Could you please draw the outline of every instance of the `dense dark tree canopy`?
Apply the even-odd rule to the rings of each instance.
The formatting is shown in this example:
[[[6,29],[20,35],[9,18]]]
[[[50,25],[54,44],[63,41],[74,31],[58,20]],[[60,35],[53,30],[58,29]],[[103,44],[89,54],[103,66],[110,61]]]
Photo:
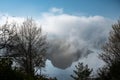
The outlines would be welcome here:
[[[24,75],[16,70],[13,70],[12,67],[12,59],[10,58],[6,58],[0,57],[0,80],[25,80],[25,78],[23,78]]]

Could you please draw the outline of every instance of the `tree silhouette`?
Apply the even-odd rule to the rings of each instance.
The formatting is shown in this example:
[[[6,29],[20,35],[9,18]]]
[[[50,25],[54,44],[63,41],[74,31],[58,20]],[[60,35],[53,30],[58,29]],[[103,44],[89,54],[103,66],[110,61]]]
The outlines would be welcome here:
[[[102,49],[103,49],[103,52],[101,56],[100,54],[101,59],[107,63],[109,65],[115,62],[116,61],[120,61],[120,21],[117,22],[119,23],[114,24],[112,27],[113,30],[110,32],[110,34],[108,42],[104,45]]]
[[[0,26],[0,50],[2,50],[1,53],[2,56],[6,56],[9,55],[10,52],[13,46],[13,42],[12,42],[15,37],[16,33],[17,33],[15,29],[15,24],[8,24],[8,22],[7,22],[2,26]],[[3,54],[2,55],[2,53],[3,53]]]
[[[74,67],[76,67],[76,70],[74,70],[75,76],[73,75],[70,76],[75,80],[90,80],[90,75],[92,71],[92,69],[90,69],[89,70],[88,65],[85,65],[84,67],[83,63],[78,63],[78,65]]]
[[[8,25],[4,25],[5,27],[4,26],[1,30],[1,32],[2,30],[1,35],[4,35],[0,37],[1,39],[0,47],[5,49],[5,50],[7,54],[6,56],[8,56],[14,58],[14,62],[18,63],[20,68],[26,73],[33,76],[37,70],[45,66],[46,56],[45,58],[47,47],[47,42],[45,34],[44,36],[41,29],[38,25],[37,27],[36,23],[31,19],[28,19],[25,21],[20,25],[16,25],[15,23],[9,26]],[[7,26],[9,27],[7,28],[6,28]]]
[[[17,71],[18,70],[13,70],[12,67],[12,63],[13,63],[11,58],[0,57],[0,80],[26,80],[24,76],[26,76],[22,73]]]
[[[106,64],[106,66],[102,69],[100,69],[98,73],[101,79],[102,80],[120,80],[120,21],[117,22],[119,23],[114,24],[112,27],[113,30],[110,32],[110,35],[108,41],[103,47],[103,52],[100,56],[100,57]]]

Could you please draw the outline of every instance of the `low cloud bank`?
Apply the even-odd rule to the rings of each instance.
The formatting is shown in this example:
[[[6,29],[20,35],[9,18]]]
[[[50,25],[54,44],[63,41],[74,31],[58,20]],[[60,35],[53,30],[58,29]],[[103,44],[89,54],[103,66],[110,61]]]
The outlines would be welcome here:
[[[79,16],[67,14],[64,13],[63,9],[52,8],[51,10],[50,8],[50,12],[43,13],[40,17],[40,19],[36,19],[35,21],[36,21],[38,25],[42,25],[42,28],[45,33],[47,33],[49,45],[49,48],[47,57],[51,62],[54,66],[63,69],[65,69],[71,66],[72,63],[79,60],[81,58],[83,58],[87,56],[88,54],[93,53],[94,53],[94,50],[100,50],[101,47],[105,42],[107,40],[108,34],[111,28],[111,26],[114,22],[113,20],[100,16]],[[5,16],[1,16],[0,14],[0,24],[2,24],[6,22],[6,20],[10,23],[16,22],[19,24],[25,20],[25,18],[19,17],[14,17],[7,15],[7,17]]]
[[[111,27],[111,26],[114,22],[113,20],[100,16],[88,16],[90,17],[82,16],[78,16],[61,13],[59,14],[50,13],[48,14],[49,13],[45,14],[44,15],[40,21],[42,23],[43,29],[43,30],[47,32],[49,37],[49,45],[50,49],[49,51],[48,58],[54,66],[62,69],[66,69],[66,68],[70,67],[73,62],[77,61],[82,58],[87,57],[88,54],[93,53],[94,53],[94,50],[100,50],[102,45],[104,44],[107,39],[109,31],[110,31]]]

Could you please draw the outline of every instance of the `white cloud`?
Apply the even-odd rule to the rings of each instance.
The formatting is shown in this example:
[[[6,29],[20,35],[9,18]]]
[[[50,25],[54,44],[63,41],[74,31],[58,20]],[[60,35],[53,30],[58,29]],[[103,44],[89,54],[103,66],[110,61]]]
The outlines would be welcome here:
[[[46,32],[48,32],[52,33],[56,35],[67,35],[72,33],[70,32],[76,32],[76,29],[78,33],[80,31],[84,32],[83,31],[89,28],[97,28],[101,29],[108,28],[110,25],[111,27],[112,22],[111,24],[112,21],[108,20],[105,18],[101,16],[92,16],[88,17],[82,16],[75,16],[67,14],[63,14],[59,15],[47,15],[43,17],[41,21],[43,28]],[[78,30],[79,28],[79,31]]]
[[[50,35],[57,37],[64,37],[61,39],[65,38],[70,40],[74,42],[74,41],[79,43],[80,44],[79,47],[82,44],[84,46],[88,44],[89,43],[87,42],[92,43],[88,45],[93,45],[94,42],[95,44],[96,42],[96,46],[97,45],[108,36],[108,34],[111,28],[111,25],[115,22],[112,20],[108,19],[101,16],[88,16],[90,17],[82,16],[77,16],[66,14],[53,15],[55,14],[52,15],[47,15],[43,17],[42,18],[40,21],[43,27],[42,27],[44,31],[46,31],[48,33],[48,37]]]
[[[1,15],[0,18],[0,25],[2,25],[6,23],[7,21],[8,24],[13,23],[21,24],[25,19],[26,18],[20,17],[11,16],[7,14],[8,15]]]
[[[63,9],[62,8],[58,8],[54,7],[50,9],[50,12],[55,13],[63,13]]]

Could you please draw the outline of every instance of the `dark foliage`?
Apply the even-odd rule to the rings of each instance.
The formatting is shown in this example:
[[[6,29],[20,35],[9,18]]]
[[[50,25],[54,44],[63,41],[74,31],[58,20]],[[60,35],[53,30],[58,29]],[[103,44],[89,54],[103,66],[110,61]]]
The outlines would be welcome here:
[[[103,46],[103,52],[100,56],[100,57],[106,64],[107,65],[98,71],[99,77],[100,80],[120,80],[120,21],[117,22],[119,23],[114,24],[112,27],[113,29],[110,33],[109,39],[107,43]]]
[[[34,77],[30,75],[25,74],[19,70],[17,69],[13,69],[12,64],[12,59],[8,57],[7,58],[3,57],[0,57],[0,80],[57,80],[57,78],[48,78],[45,76],[44,75],[40,76],[34,76]]]
[[[15,70],[12,70],[12,66],[11,68],[12,63],[12,59],[8,58],[0,58],[0,80],[25,80],[23,78],[23,74]]]
[[[89,70],[88,65],[85,65],[84,67],[83,63],[78,63],[78,65],[74,67],[76,67],[76,70],[74,70],[75,76],[73,75],[70,76],[75,80],[90,80],[91,79],[90,75],[92,71],[92,69],[90,69]]]

